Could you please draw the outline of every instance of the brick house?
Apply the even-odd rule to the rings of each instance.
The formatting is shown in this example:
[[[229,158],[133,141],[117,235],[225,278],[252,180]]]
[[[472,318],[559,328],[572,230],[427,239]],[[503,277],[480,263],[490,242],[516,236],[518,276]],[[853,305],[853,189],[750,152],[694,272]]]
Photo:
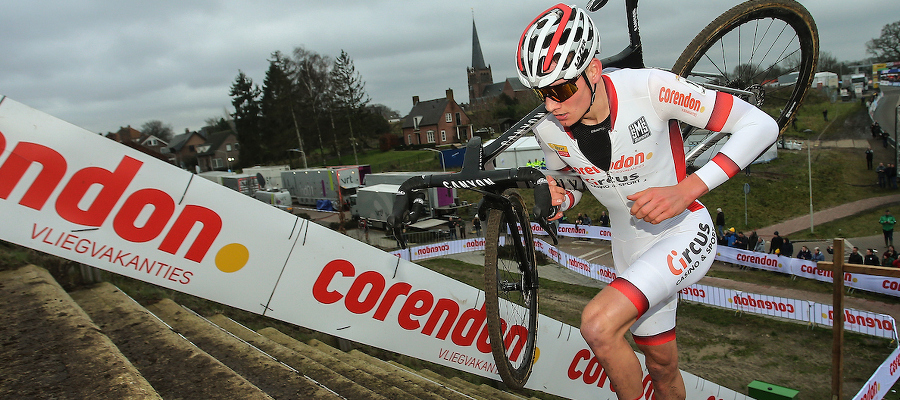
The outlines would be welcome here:
[[[418,96],[413,96],[413,106],[408,115],[403,121],[402,128],[403,142],[408,145],[431,144],[437,146],[454,143],[464,143],[473,136],[472,124],[465,112],[454,99],[452,89],[447,89],[445,98],[424,101],[420,101]]]
[[[239,158],[240,152],[240,147],[235,134],[231,131],[223,131],[210,134],[206,142],[201,145],[196,147],[198,164],[202,172],[211,171],[230,171],[234,169]]]
[[[183,169],[192,170],[198,165],[197,151],[197,147],[206,143],[206,138],[198,132],[192,132],[186,129],[185,134],[176,135],[171,141],[169,145],[170,151],[175,157],[175,165]]]

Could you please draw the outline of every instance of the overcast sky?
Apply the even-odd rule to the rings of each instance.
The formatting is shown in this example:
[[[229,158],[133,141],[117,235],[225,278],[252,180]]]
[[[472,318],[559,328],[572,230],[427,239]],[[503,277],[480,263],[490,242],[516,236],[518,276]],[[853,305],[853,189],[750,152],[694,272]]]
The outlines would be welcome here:
[[[445,90],[452,87],[459,102],[468,102],[465,68],[471,65],[473,12],[486,62],[492,66],[495,82],[514,75],[515,46],[526,24],[554,2],[532,0],[498,1],[484,0],[424,1],[376,0],[312,1],[167,0],[147,2],[86,0],[46,1],[6,1],[0,3],[0,94],[95,132],[115,131],[128,124],[136,128],[153,119],[172,125],[177,133],[201,128],[205,120],[232,112],[228,91],[240,69],[261,85],[272,51],[291,52],[297,45],[333,58],[344,48],[355,63],[373,103],[382,103],[406,116],[411,108],[411,97],[418,94],[423,100],[444,97]],[[811,0],[803,2],[818,24],[822,49],[844,61],[865,59],[865,42],[880,35],[882,26],[900,19],[900,0]],[[670,67],[688,42],[716,16],[738,2],[718,0],[642,0],[639,15],[647,65]],[[605,8],[592,15],[602,36],[603,57],[619,52],[627,43],[623,0],[611,0]]]

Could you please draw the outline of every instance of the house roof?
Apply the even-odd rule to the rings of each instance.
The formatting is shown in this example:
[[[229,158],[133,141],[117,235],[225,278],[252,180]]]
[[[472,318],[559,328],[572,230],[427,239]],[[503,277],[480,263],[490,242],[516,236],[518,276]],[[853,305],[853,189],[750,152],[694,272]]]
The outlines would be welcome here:
[[[403,122],[402,128],[413,128],[414,124],[413,121],[415,117],[422,117],[418,125],[420,126],[437,125],[448,105],[448,98],[443,98],[425,101],[421,101],[415,105],[413,107],[408,115]]]
[[[210,134],[205,144],[210,146],[207,151],[198,154],[198,156],[213,156],[216,152],[222,145],[226,140],[230,136],[235,134],[231,131],[221,131]]]
[[[185,132],[187,133],[180,134],[173,137],[169,144],[170,149],[174,152],[179,152],[185,145],[192,136],[196,134],[202,138],[203,137],[196,132]]]

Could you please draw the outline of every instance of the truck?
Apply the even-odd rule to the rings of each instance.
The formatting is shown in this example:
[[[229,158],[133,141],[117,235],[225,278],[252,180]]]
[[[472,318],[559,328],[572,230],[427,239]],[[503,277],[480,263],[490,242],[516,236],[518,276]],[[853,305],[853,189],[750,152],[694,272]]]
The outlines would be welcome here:
[[[856,94],[857,98],[862,96],[863,92],[866,88],[867,84],[866,75],[864,74],[852,74],[850,77],[851,87],[852,91]]]
[[[399,190],[400,185],[390,184],[378,184],[359,188],[356,194],[350,197],[350,210],[354,218],[364,219],[373,227],[382,229],[386,229],[387,225],[387,218],[391,213],[394,201]]]
[[[260,190],[254,193],[253,197],[261,201],[288,212],[292,214],[293,210],[292,198],[290,192],[285,189],[263,189],[265,190]]]
[[[264,180],[266,189],[279,189],[284,188],[281,178],[281,173],[285,171],[289,171],[290,167],[287,165],[279,165],[277,166],[257,166],[245,168],[242,171],[243,174],[255,176],[262,176]]]
[[[288,190],[292,197],[298,204],[324,210],[337,210],[345,208],[350,196],[356,193],[356,189],[360,186],[360,169],[356,166],[349,167],[335,167],[293,170],[281,172],[281,178],[284,189]]]
[[[217,171],[210,171],[206,172],[201,172],[198,176],[245,194],[251,196],[260,188],[258,180],[256,176],[244,174],[239,174],[231,172]]]
[[[456,188],[430,188],[425,190],[426,194],[425,200],[431,214],[451,214],[458,201]],[[366,175],[364,182],[367,187],[380,184],[385,184],[400,185],[408,179],[415,176],[434,174],[439,174],[442,172],[386,172]]]

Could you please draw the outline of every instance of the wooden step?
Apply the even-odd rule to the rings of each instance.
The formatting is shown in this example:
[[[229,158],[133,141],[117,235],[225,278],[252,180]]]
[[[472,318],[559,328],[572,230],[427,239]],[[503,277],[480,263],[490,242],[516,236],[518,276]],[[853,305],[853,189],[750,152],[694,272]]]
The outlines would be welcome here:
[[[92,288],[70,293],[73,298],[163,397],[169,399],[183,398],[236,400],[249,399],[271,400],[272,398],[238,374],[176,333],[166,324],[113,285],[108,283],[101,283]]]
[[[45,269],[29,265],[16,270],[0,271],[0,337],[2,341],[0,348],[0,398],[147,399],[162,399],[152,386],[90,319]]]
[[[206,352],[244,377],[272,397],[280,399],[341,399],[337,394],[294,369],[278,361],[199,316],[168,299],[165,299],[157,303],[146,307]]]
[[[389,373],[378,367],[378,364],[349,355],[345,357],[334,357],[332,351],[325,351],[296,340],[273,328],[263,328],[259,333],[289,348],[307,355],[315,359],[320,363],[354,380],[363,384],[373,384],[379,386],[394,387],[405,393],[403,398],[441,400],[446,399],[433,392],[428,391],[409,379]],[[331,350],[343,353],[333,347],[321,344]]]
[[[279,360],[279,361],[289,365],[344,397],[348,399],[367,399],[388,400],[381,394],[390,392],[387,387],[380,388],[379,393],[356,383],[364,380],[352,380],[326,367],[304,354],[284,346],[220,314],[209,317],[210,322],[215,324]],[[401,392],[396,394],[401,396],[405,394]],[[369,381],[373,378],[369,376]]]

